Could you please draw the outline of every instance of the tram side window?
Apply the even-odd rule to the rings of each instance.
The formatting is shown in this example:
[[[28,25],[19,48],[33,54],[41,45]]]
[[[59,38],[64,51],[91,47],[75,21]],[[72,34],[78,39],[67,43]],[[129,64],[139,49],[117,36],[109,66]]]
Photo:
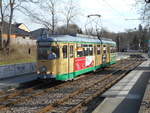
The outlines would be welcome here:
[[[83,44],[77,44],[77,57],[81,57],[84,56],[84,50],[83,52],[84,48],[83,50]]]
[[[106,45],[103,45],[103,53],[106,54],[107,53],[107,49]]]
[[[70,47],[70,58],[73,58],[74,56],[74,50],[72,44]]]
[[[100,49],[101,49],[99,44],[98,46],[97,44],[97,53],[98,55],[102,52],[101,51]]]
[[[106,50],[103,50],[103,53],[106,54]]]
[[[84,57],[85,56],[89,55],[88,54],[87,48],[83,48]]]
[[[52,52],[55,54],[56,58],[55,59],[59,58],[60,56],[59,47],[57,46],[52,46]]]
[[[63,51],[63,58],[67,58],[67,45],[64,45],[62,49]]]
[[[110,53],[110,47],[107,47],[107,52]]]
[[[91,45],[89,45],[89,55],[93,55],[93,46]]]
[[[83,49],[84,53],[84,56],[88,56],[88,52],[89,54],[88,49],[88,45],[85,44]]]
[[[77,50],[77,57],[83,57],[84,56],[83,51],[84,50]]]
[[[111,53],[114,53],[114,49],[115,48],[111,47]]]

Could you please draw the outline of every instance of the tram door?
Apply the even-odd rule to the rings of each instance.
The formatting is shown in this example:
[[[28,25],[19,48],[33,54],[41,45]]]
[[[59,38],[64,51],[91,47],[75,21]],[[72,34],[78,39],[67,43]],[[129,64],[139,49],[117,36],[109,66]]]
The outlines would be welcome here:
[[[104,64],[106,64],[107,60],[107,49],[106,45],[103,45],[103,49],[102,62]]]
[[[111,62],[110,61],[110,46],[108,44],[107,49],[107,63]]]
[[[102,50],[101,45],[97,45],[96,49],[97,47],[96,52],[96,64],[97,66],[102,64],[102,51],[101,53]]]
[[[68,73],[68,44],[62,44],[62,58],[60,63],[61,65],[61,74],[65,74],[67,77]],[[67,79],[66,76],[65,79]]]
[[[74,56],[75,52],[74,54],[75,49],[74,51],[74,45],[73,44],[69,44],[68,49],[68,55],[69,53],[68,57],[69,55],[68,60],[68,72],[69,76],[68,74],[69,78],[73,78],[74,74],[73,75],[74,69],[74,58],[75,54]]]

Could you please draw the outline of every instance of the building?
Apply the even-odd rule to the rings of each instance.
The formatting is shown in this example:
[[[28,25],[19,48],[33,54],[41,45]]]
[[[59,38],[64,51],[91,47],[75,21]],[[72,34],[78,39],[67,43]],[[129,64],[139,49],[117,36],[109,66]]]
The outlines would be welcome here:
[[[10,38],[10,44],[15,44],[13,43],[18,44],[24,44],[35,45],[36,43],[36,41],[31,39],[31,34],[29,29],[23,24],[12,24],[12,26]],[[6,22],[4,22],[3,32],[2,34],[3,44],[6,43],[7,38],[8,36],[8,32],[9,24]]]
[[[28,32],[30,32],[30,31],[26,25],[22,23],[15,23],[14,25],[18,28]]]

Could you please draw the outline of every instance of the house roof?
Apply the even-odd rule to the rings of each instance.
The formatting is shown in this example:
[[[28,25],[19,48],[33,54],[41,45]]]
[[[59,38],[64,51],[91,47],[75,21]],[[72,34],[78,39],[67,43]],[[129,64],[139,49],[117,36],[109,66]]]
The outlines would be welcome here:
[[[15,25],[17,24],[12,24],[11,34],[15,34],[21,36],[30,36],[30,33],[19,28],[18,27],[19,24]],[[6,34],[8,33],[9,24],[6,22],[4,22],[3,33],[7,33]]]

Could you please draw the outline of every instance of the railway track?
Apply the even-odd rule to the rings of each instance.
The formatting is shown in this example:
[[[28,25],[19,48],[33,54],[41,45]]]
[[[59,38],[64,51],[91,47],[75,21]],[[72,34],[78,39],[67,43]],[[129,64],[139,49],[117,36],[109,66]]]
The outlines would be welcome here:
[[[22,89],[19,88],[7,91],[0,91],[0,102],[6,101],[7,99],[12,98],[16,96],[18,96],[24,93],[28,92],[29,93],[35,90],[36,89],[41,89],[43,87],[47,87],[45,86],[50,84],[49,83],[45,84],[46,83],[39,83],[38,81],[38,84],[36,80],[36,82],[34,81],[31,86],[28,87],[30,88],[20,88]],[[123,60],[121,61],[120,61],[116,64],[114,64],[109,67],[105,68],[105,71],[112,70],[114,67],[114,69],[120,66],[121,65],[120,62],[122,62],[122,63],[126,61]],[[87,77],[89,75],[89,76],[92,74],[88,74],[84,75]],[[102,70],[97,70],[96,73],[97,73]],[[56,85],[60,83],[58,83],[53,84]],[[80,78],[83,78],[84,76],[83,74],[83,77]]]
[[[11,113],[13,112],[18,113],[22,112],[26,113],[27,111],[31,113],[32,112],[37,112],[37,111],[42,113],[46,112],[52,109],[53,110],[58,107],[59,108],[58,106],[64,104],[65,101],[70,100],[69,98],[73,98],[74,96],[83,93],[81,92],[85,92],[85,90],[89,89],[93,90],[90,88],[92,83],[93,87],[95,86],[97,82],[100,83],[103,81],[107,81],[108,78],[106,77],[111,76],[113,75],[109,74],[106,76],[99,76],[97,72],[96,76],[90,76],[93,74],[90,74],[84,78],[77,80],[73,82],[66,82],[50,88],[44,89],[39,92],[32,93],[28,93],[28,90],[31,91],[28,89],[27,88],[25,93],[25,91],[17,95],[14,94],[14,96],[9,96],[9,98],[6,98],[0,101],[0,112],[6,113],[4,112]],[[111,70],[116,67],[117,68],[122,65],[122,66],[125,65],[126,66],[128,64],[127,61],[122,61],[122,64],[117,65],[119,64],[114,65],[114,67],[106,69],[107,70]],[[30,110],[28,110],[26,105],[31,105],[32,109],[31,107]],[[22,110],[22,105],[25,108],[23,109]],[[115,73],[113,72],[114,75],[117,71]],[[133,65],[133,60],[132,63]],[[129,59],[128,61],[130,61]],[[48,104],[48,108],[47,106]],[[137,64],[137,61],[136,62]],[[42,98],[44,99],[41,99]],[[49,104],[50,103],[52,104]]]
[[[131,65],[132,66],[136,66],[140,64],[141,62],[137,64],[130,64],[127,66],[123,67],[123,68],[116,71],[109,75],[102,78],[94,83],[87,86],[76,91],[71,94],[70,94],[64,98],[52,104],[45,107],[38,112],[39,113],[53,112],[54,113],[74,113],[80,108],[83,106],[84,106],[90,101],[97,96],[101,94],[108,89],[122,78],[132,69],[129,69]],[[131,67],[132,68],[134,67]]]

